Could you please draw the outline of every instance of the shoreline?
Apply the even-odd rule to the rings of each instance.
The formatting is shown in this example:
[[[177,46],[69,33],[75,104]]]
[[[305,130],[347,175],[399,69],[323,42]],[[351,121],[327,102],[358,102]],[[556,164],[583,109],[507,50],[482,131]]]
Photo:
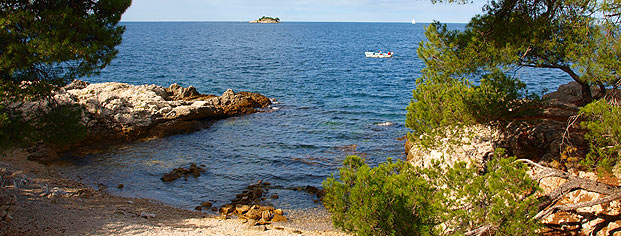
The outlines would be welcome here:
[[[0,162],[0,171],[5,185],[3,194],[16,199],[15,203],[8,207],[12,220],[0,221],[0,234],[5,235],[119,235],[126,234],[149,235],[289,235],[350,235],[339,231],[325,229],[325,223],[330,221],[326,215],[320,215],[315,212],[293,211],[285,211],[290,221],[274,223],[266,226],[252,226],[239,219],[222,219],[222,216],[174,207],[152,199],[123,197],[96,190],[82,183],[68,178],[61,172],[34,161],[27,160],[27,153],[22,151],[6,152]]]

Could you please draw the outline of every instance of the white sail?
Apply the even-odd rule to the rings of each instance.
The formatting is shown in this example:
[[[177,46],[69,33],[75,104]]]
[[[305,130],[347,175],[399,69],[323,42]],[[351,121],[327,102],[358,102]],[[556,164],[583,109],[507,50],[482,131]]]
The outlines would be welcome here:
[[[416,23],[415,19],[412,19],[412,24],[416,24]]]

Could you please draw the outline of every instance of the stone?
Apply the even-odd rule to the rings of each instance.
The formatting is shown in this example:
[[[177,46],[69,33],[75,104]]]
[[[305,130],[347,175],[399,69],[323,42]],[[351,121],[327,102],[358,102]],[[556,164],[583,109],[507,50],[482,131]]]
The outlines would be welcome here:
[[[217,207],[211,207],[211,209],[210,210],[215,212],[219,210],[218,209]]]
[[[272,211],[262,211],[261,214],[261,220],[263,220],[267,221],[271,220],[271,219],[273,215],[271,212]]]
[[[117,188],[121,189],[125,187],[124,186],[123,184],[119,184],[118,186],[117,184]]]
[[[259,209],[259,211],[270,211],[270,212],[275,210],[275,208],[271,206],[260,206]]]
[[[286,222],[288,220],[287,217],[283,216],[284,215],[280,215],[276,214],[278,215],[274,215],[271,220],[273,222]]]
[[[200,211],[202,211],[202,206],[197,206],[196,205],[195,210]]]
[[[243,215],[245,216],[249,218],[249,219],[258,220],[262,218],[262,212],[257,209],[250,209]]]
[[[202,202],[201,205],[202,207],[207,208],[211,208],[213,204],[209,201],[204,201],[206,202]]]
[[[220,208],[219,211],[220,213],[225,214],[225,215],[233,212],[233,207],[231,206],[224,206]]]
[[[276,209],[272,212],[276,215],[284,215],[284,213],[282,209]]]
[[[156,217],[156,214],[147,212],[142,211],[144,212],[141,212],[140,217],[147,219],[154,218]]]
[[[273,194],[273,196],[272,194],[270,198],[273,199],[278,199],[279,197],[279,195],[277,194]]]
[[[238,207],[236,207],[235,212],[235,214],[240,215],[242,215],[249,210],[250,210],[250,206],[246,205],[242,205]]]

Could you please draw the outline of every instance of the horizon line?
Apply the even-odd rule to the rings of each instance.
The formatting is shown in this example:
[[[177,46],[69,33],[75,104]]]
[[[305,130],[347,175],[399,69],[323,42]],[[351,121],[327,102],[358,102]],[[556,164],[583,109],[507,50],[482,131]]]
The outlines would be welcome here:
[[[242,20],[237,20],[239,21],[233,20],[121,20],[120,23],[181,23],[185,22],[190,23],[200,23],[202,22],[207,23],[211,22],[216,23],[247,23],[250,21]],[[409,21],[282,21],[279,23],[412,23]],[[454,24],[465,24],[468,22],[441,22],[439,23]],[[433,22],[416,22],[416,24],[429,24]]]

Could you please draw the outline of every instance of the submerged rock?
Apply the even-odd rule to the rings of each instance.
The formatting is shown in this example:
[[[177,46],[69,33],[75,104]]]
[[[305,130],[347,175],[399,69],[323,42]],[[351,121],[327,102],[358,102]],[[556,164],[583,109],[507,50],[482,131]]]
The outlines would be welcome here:
[[[171,172],[164,174],[160,179],[164,182],[170,182],[182,177],[186,177],[186,178],[190,175],[194,176],[195,178],[200,176],[200,173],[204,171],[204,169],[200,167],[199,167],[194,163],[192,163],[189,169],[188,169],[181,167],[173,169]],[[206,208],[211,207],[209,206],[205,206]]]

